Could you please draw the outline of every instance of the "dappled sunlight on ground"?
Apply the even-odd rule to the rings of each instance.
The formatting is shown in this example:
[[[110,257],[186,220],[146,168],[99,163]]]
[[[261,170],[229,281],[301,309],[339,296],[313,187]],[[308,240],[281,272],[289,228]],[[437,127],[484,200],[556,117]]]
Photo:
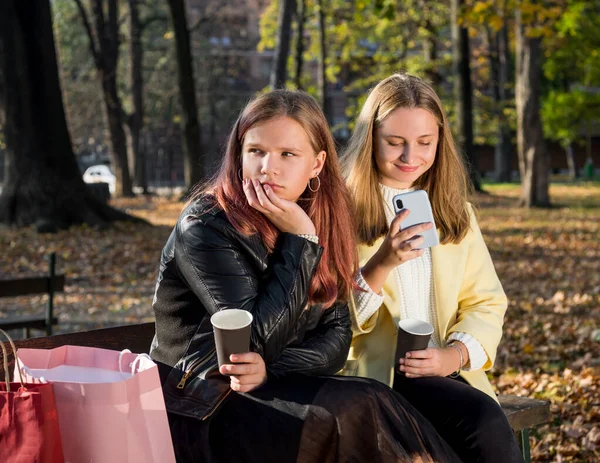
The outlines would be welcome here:
[[[590,186],[559,184],[551,186],[551,197],[556,208],[529,211],[516,206],[519,191],[516,185],[485,185],[489,194],[476,196],[482,229],[510,302],[503,340],[499,348],[496,367],[490,374],[498,391],[550,400],[552,404],[552,422],[533,431],[532,450],[534,461],[591,462],[600,460],[600,186],[596,183]],[[52,235],[38,235],[32,229],[0,231],[1,275],[24,275],[44,272],[46,265],[42,257],[52,251],[58,252],[58,270],[65,273],[67,281],[66,292],[55,297],[56,313],[60,321],[59,332],[152,320],[151,304],[161,250],[183,207],[178,197],[171,198],[151,196],[113,200],[111,204],[152,223],[154,227],[121,223],[107,230],[97,230],[82,226]],[[43,311],[44,297],[0,299],[0,317]]]

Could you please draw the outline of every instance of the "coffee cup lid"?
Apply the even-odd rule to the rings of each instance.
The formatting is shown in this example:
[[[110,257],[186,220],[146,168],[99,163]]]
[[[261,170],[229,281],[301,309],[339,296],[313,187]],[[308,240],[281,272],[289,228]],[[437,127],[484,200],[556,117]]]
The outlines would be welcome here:
[[[425,321],[417,319],[404,319],[399,322],[398,326],[408,333],[415,335],[430,335],[433,333],[434,329],[432,325]]]
[[[227,310],[222,310],[212,315],[210,319],[212,325],[218,329],[227,330],[237,330],[245,327],[252,323],[253,317],[251,313],[245,310],[237,309],[225,309]]]

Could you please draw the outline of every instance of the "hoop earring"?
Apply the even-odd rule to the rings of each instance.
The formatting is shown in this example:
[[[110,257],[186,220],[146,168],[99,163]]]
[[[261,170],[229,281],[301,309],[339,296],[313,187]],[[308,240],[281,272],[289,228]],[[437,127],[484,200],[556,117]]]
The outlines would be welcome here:
[[[321,186],[321,182],[319,177],[317,173],[316,177],[314,177],[310,179],[308,183],[308,187],[311,192],[315,193],[319,190]],[[318,185],[315,189],[313,189],[312,184],[312,180],[314,179],[316,178]]]
[[[238,175],[239,180],[243,182],[242,173],[242,169],[241,167],[238,171],[237,175]]]

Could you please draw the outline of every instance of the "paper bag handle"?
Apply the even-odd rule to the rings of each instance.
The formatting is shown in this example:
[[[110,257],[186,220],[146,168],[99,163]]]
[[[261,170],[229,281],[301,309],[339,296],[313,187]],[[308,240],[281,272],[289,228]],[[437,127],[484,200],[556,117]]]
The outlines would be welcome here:
[[[7,392],[11,392],[10,388],[10,384],[8,366],[8,355],[4,343],[0,343],[3,355],[3,360],[5,376],[5,381]],[[8,334],[4,330],[0,329],[0,333],[4,335],[10,344],[14,355],[17,366],[18,368],[18,363],[17,350],[12,340]],[[24,390],[25,388],[22,376],[21,369],[17,368],[19,374],[19,378],[21,386]]]
[[[147,354],[143,353],[137,355],[134,361],[128,364],[131,369],[131,374],[133,375],[135,374],[135,370],[138,365],[139,361],[143,358],[147,358],[152,361],[151,357]],[[122,367],[122,360],[124,355],[133,353],[129,349],[125,349],[120,352],[118,360],[119,366],[119,370],[124,379],[129,379],[124,376],[124,374]]]

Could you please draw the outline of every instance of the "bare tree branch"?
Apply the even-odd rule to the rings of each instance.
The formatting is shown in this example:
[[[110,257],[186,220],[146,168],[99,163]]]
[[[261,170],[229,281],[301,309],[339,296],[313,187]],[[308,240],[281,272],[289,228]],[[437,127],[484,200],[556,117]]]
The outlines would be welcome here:
[[[98,48],[90,24],[86,10],[81,1],[82,0],[74,0],[77,6],[89,39],[89,45],[91,53],[98,69],[100,69],[102,66]]]
[[[92,6],[95,25],[96,35],[97,33],[98,46],[97,50],[102,57],[106,56],[109,50],[109,45],[107,41],[108,40],[107,36],[106,25],[104,15],[102,0],[92,0]],[[101,62],[102,65],[101,68],[105,67],[104,62]]]

